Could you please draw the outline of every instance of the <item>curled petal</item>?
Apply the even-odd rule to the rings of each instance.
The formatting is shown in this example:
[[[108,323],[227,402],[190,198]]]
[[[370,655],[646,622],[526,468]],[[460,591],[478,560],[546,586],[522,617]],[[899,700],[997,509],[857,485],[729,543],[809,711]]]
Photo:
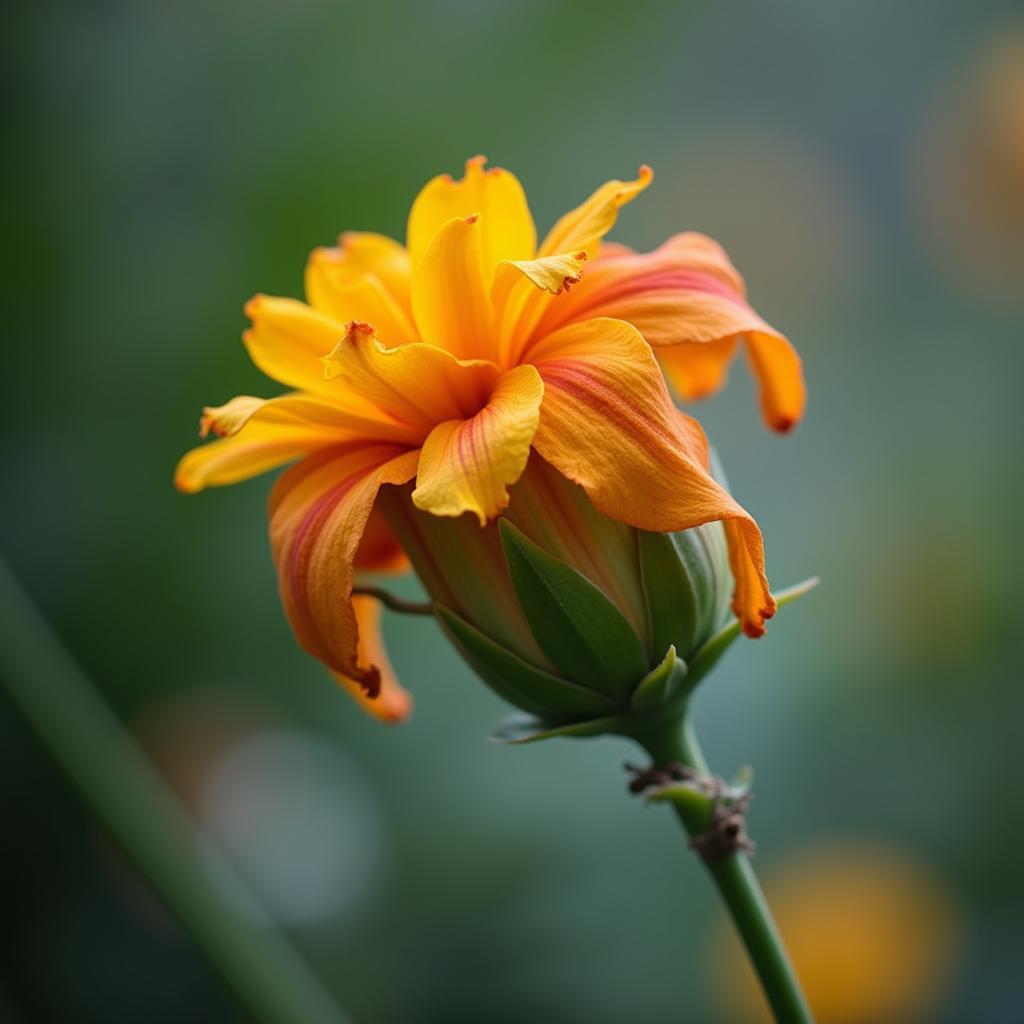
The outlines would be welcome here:
[[[471,417],[484,406],[499,375],[496,364],[480,360],[461,361],[444,349],[424,343],[415,343],[387,349],[376,337],[372,325],[353,322],[347,325],[345,336],[322,361],[322,373],[340,395],[354,393],[408,429],[421,442],[438,423]]]
[[[537,428],[544,385],[536,368],[524,365],[509,371],[498,382],[487,404],[472,418],[440,423],[428,436],[422,450],[413,501],[418,508],[436,515],[457,516],[467,511],[474,512],[482,526],[509,504],[508,487],[519,479],[527,464],[531,443]]]
[[[179,461],[174,482],[180,490],[192,493],[209,486],[238,482],[320,449],[372,440],[387,440],[402,443],[416,439],[409,429],[368,410],[359,399],[353,401],[354,409],[346,408],[346,402],[327,402],[318,396],[296,393],[266,400],[241,395],[223,406],[206,408],[201,419],[200,434],[215,433],[219,439],[191,450]]]
[[[481,245],[482,219],[473,217],[448,221],[437,232],[414,272],[412,286],[412,304],[421,339],[447,350],[460,358],[489,358],[492,354],[493,315],[484,273]]]
[[[653,179],[653,170],[644,164],[639,170],[636,181],[628,182],[614,179],[601,186],[582,204],[562,217],[555,225],[542,243],[538,255],[543,256],[584,249],[592,260],[597,257],[601,241],[614,225],[617,218],[618,209],[648,187]]]
[[[762,410],[768,426],[781,431],[791,428],[803,415],[805,392],[799,357],[786,338],[764,321],[747,302],[743,280],[719,245],[702,234],[684,233],[672,238],[655,251],[645,254],[606,254],[589,268],[579,287],[562,302],[550,306],[534,334],[539,337],[569,323],[603,315],[629,321],[656,348],[671,382],[685,400],[708,396],[725,382],[729,359],[739,338],[745,340],[751,365],[759,384]]]
[[[285,612],[301,646],[333,670],[358,684],[371,699],[380,693],[380,669],[359,659],[359,626],[351,600],[355,559],[379,488],[386,483],[402,484],[414,476],[419,453],[388,445],[362,445],[352,451],[328,451],[312,456],[285,473],[276,484],[270,497],[270,525],[271,545]]]
[[[426,253],[440,228],[454,218],[463,219],[477,214],[481,216],[481,247],[484,271],[489,279],[499,259],[531,259],[536,246],[536,231],[523,189],[516,176],[501,168],[485,168],[486,158],[477,156],[466,162],[464,179],[455,182],[448,174],[435,177],[420,192],[412,206],[408,224],[408,247],[414,270]]]
[[[717,520],[733,521],[731,550],[737,575],[733,607],[749,635],[759,635],[775,608],[764,572],[761,534],[754,520],[705,470],[706,449],[701,445],[695,421],[681,420],[673,407],[652,351],[634,327],[622,321],[601,319],[576,324],[559,331],[534,348],[530,356],[544,380],[545,395],[534,446],[547,461],[585,489],[594,505],[611,517],[643,529],[662,532],[681,530]]]
[[[332,676],[341,687],[346,690],[365,711],[382,721],[391,724],[401,723],[410,716],[413,706],[413,698],[401,685],[391,665],[381,633],[381,609],[378,601],[371,597],[363,595],[355,595],[351,598],[358,629],[358,661],[362,664],[376,666],[379,673],[379,692],[371,698],[358,680],[337,672],[332,672]]]

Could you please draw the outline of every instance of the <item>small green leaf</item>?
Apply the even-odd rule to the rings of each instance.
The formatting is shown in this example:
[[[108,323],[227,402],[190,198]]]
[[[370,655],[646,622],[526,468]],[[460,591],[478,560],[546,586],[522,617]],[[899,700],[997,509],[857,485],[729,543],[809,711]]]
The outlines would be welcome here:
[[[687,673],[686,663],[677,656],[674,646],[670,646],[663,661],[642,680],[631,698],[631,709],[640,712],[650,711],[662,706],[681,689]]]
[[[545,552],[504,519],[500,519],[499,527],[510,575],[521,605],[535,639],[545,654],[564,675],[579,682],[592,685],[615,696],[622,696],[631,691],[648,670],[644,647],[623,615],[605,595],[579,572]]]
[[[616,731],[619,720],[614,717],[601,718],[560,725],[556,725],[528,715],[509,715],[501,722],[490,738],[496,742],[510,744],[524,744],[557,737],[587,737],[612,733]]]
[[[733,618],[706,642],[691,661],[687,685],[690,690],[710,671],[726,651],[739,636],[741,630],[739,621]],[[820,581],[818,577],[813,577],[774,594],[777,606],[780,608],[796,600],[817,586]]]
[[[574,719],[609,713],[613,708],[612,702],[603,694],[567,680],[559,678],[533,666],[486,636],[446,607],[438,605],[435,610],[443,628],[472,667],[499,696],[516,706],[549,719]]]

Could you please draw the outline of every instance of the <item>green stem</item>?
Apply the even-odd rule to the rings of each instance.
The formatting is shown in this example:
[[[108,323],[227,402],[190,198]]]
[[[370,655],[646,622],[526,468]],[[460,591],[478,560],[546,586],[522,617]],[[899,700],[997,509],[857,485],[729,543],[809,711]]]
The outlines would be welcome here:
[[[196,829],[179,802],[109,710],[0,560],[0,684],[81,797],[146,875],[258,1023],[265,1024],[343,1024],[345,1018],[325,988],[280,932],[273,927],[228,865]]]
[[[813,1019],[775,923],[749,859],[740,851],[720,861],[706,865],[727,907],[761,983],[765,995],[778,1024],[811,1024]],[[711,775],[687,714],[680,726],[673,722],[670,729],[637,737],[657,766],[680,761],[702,775]],[[705,807],[672,802],[677,815],[690,836],[694,837],[705,831],[710,823],[710,804]]]

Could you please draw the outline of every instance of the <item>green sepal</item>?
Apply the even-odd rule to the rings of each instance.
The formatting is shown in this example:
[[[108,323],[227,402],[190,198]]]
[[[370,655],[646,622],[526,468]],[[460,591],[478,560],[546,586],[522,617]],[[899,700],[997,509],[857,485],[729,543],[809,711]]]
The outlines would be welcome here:
[[[694,650],[714,626],[713,619],[717,602],[715,578],[704,542],[695,529],[673,534],[638,531],[639,558],[648,611],[651,651],[666,650],[673,645],[685,654]]]
[[[687,667],[684,661],[678,657],[674,646],[670,645],[663,661],[640,682],[631,699],[630,706],[633,711],[641,712],[652,711],[662,706],[681,690],[687,674]]]
[[[621,720],[615,717],[600,718],[559,725],[530,716],[513,714],[505,717],[491,736],[492,741],[516,745],[529,743],[551,738],[566,737],[589,737],[616,732]]]
[[[741,627],[738,620],[732,619],[708,640],[700,649],[690,663],[690,668],[687,680],[687,689],[691,691],[713,667],[741,633]],[[796,600],[817,586],[820,581],[818,577],[813,577],[773,595],[779,608]]]
[[[576,570],[545,552],[505,519],[500,519],[499,529],[511,579],[531,630],[540,648],[563,675],[578,682],[592,685],[616,697],[625,696],[648,671],[647,658],[643,645],[620,611],[599,589]]]
[[[531,665],[512,652],[493,641],[446,607],[437,604],[435,610],[439,621],[453,642],[476,672],[500,697],[518,707],[551,720],[570,719],[606,714],[613,709],[613,703],[603,694],[565,679],[559,678]]]

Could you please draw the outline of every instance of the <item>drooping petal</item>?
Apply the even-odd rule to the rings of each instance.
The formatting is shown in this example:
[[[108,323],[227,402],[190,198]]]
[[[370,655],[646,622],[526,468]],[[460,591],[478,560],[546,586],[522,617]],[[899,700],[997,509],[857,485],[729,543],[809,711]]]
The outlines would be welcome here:
[[[348,692],[365,711],[382,721],[393,725],[406,720],[412,712],[413,698],[400,684],[389,659],[381,632],[381,611],[379,602],[374,598],[364,595],[353,595],[352,603],[358,630],[357,660],[360,664],[376,666],[379,673],[379,691],[375,697],[370,697],[358,680],[337,672],[331,673],[340,686]]]
[[[791,428],[802,417],[805,394],[800,359],[786,338],[764,321],[747,303],[744,282],[721,247],[710,238],[696,233],[683,233],[672,238],[652,253],[607,255],[589,267],[579,287],[562,302],[550,305],[535,332],[536,338],[571,323],[601,315],[630,321],[658,351],[670,380],[683,399],[699,399],[718,389],[726,379],[728,362],[738,339],[745,339],[752,368],[759,382],[762,411],[769,426],[779,431]]]
[[[739,339],[732,337],[702,343],[696,342],[662,346],[656,349],[656,355],[673,390],[685,401],[697,401],[712,395],[724,386]]]
[[[414,270],[428,250],[438,230],[451,219],[481,215],[481,244],[484,272],[489,279],[498,261],[504,259],[531,259],[536,248],[536,231],[523,189],[516,176],[501,168],[485,169],[486,158],[477,156],[466,162],[464,179],[455,182],[448,174],[435,177],[419,193],[410,211],[407,240],[409,252]]]
[[[312,252],[307,263],[305,281],[307,297],[312,307],[340,323],[355,320],[372,322],[379,336],[390,346],[417,340],[416,330],[410,317],[376,274],[369,272],[354,274],[351,267],[346,265],[345,250],[320,248]]]
[[[414,476],[419,452],[402,450],[394,445],[363,445],[349,451],[318,453],[286,472],[277,482],[270,496],[270,533],[272,550],[285,612],[301,646],[332,669],[359,684],[371,698],[380,693],[380,670],[359,660],[359,627],[351,599],[355,557],[379,488],[386,483],[404,483]]]
[[[463,359],[493,357],[493,317],[481,253],[481,218],[473,217],[448,221],[440,228],[414,271],[412,285],[412,304],[417,327],[423,340],[444,349]]]
[[[765,421],[776,431],[785,432],[793,428],[802,418],[806,401],[806,393],[800,357],[786,338],[773,332],[754,332],[746,336],[747,355],[753,372],[758,382],[760,402]]]
[[[387,349],[376,337],[370,324],[353,322],[347,325],[345,336],[322,362],[322,371],[341,396],[351,391],[407,427],[420,442],[437,424],[454,419],[466,419],[476,414],[487,402],[500,371],[495,364],[480,360],[462,361],[443,349],[422,342]]]
[[[535,367],[524,365],[510,370],[497,383],[487,404],[472,418],[444,422],[435,427],[424,443],[417,476],[417,487],[411,498],[418,508],[442,516],[457,516],[467,511],[474,512],[482,526],[509,503],[508,487],[519,479],[526,466],[539,418],[544,386]]]
[[[529,356],[544,380],[545,394],[534,445],[540,454],[566,476],[583,487],[597,508],[611,517],[643,529],[662,532],[681,530],[717,520],[735,521],[732,536],[737,577],[733,607],[749,635],[759,635],[775,607],[764,572],[761,534],[754,520],[701,466],[703,455],[690,424],[680,423],[651,350],[636,329],[621,320],[597,319],[566,327],[534,347]]]
[[[613,226],[617,218],[618,209],[648,187],[653,179],[653,170],[644,164],[639,170],[637,179],[631,182],[614,179],[601,186],[582,204],[562,217],[547,235],[538,251],[538,255],[547,256],[568,251],[585,250],[591,260],[598,256],[601,240]]]
[[[562,294],[580,282],[586,253],[581,250],[574,253],[566,253],[524,261],[503,261],[498,265],[491,288],[491,297],[497,340],[497,359],[502,366],[516,365],[521,348],[544,313],[551,298]]]
[[[219,439],[193,449],[179,461],[174,482],[180,490],[191,493],[209,486],[238,482],[320,449],[352,443],[361,443],[367,439],[413,444],[417,438],[407,427],[393,422],[382,415],[366,415],[363,402],[356,400],[351,410],[313,395],[298,393],[267,400],[242,395],[219,407],[206,407],[200,422],[201,437],[213,432]]]

